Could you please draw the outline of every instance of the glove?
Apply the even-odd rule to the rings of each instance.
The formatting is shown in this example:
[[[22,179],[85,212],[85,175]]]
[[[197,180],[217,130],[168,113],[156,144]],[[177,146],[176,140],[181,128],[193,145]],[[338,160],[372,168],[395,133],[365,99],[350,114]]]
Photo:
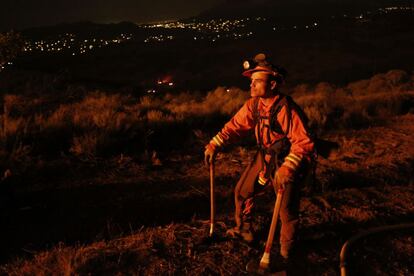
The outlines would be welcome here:
[[[276,179],[275,183],[277,187],[273,187],[276,189],[281,188],[281,189],[285,189],[287,185],[293,182],[294,178],[295,171],[289,167],[287,166],[282,165],[277,171],[276,174]]]
[[[213,162],[216,156],[218,151],[218,147],[214,144],[212,143],[210,143],[205,146],[204,159],[205,165],[207,166]]]

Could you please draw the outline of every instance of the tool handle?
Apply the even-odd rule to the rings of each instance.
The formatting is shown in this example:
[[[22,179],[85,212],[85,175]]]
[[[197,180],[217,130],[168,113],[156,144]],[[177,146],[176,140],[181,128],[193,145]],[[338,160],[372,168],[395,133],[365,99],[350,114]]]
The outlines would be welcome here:
[[[214,163],[212,160],[210,163],[210,208],[211,206],[210,215],[210,236],[212,236],[214,231],[215,217],[215,207],[214,188],[214,184],[215,170]]]
[[[283,197],[284,189],[278,189],[277,196],[275,204],[271,223],[265,248],[265,250],[262,258],[260,262],[260,267],[262,268],[266,268],[269,266],[270,260],[270,253],[273,242],[275,232],[277,225],[278,218],[282,201]]]

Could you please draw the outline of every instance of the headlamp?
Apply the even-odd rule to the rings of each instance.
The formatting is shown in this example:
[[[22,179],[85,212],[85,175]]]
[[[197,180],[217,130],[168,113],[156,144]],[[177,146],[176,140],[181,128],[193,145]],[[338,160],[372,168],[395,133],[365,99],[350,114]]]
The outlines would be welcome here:
[[[246,60],[243,62],[243,66],[244,70],[248,70],[254,68],[259,64],[253,60]]]
[[[250,77],[253,72],[262,71],[268,72],[271,75],[280,83],[284,82],[284,79],[287,73],[286,70],[281,67],[273,65],[273,64],[268,61],[266,55],[262,53],[258,53],[253,59],[248,59],[244,61],[243,62],[243,70],[244,68],[243,76]]]

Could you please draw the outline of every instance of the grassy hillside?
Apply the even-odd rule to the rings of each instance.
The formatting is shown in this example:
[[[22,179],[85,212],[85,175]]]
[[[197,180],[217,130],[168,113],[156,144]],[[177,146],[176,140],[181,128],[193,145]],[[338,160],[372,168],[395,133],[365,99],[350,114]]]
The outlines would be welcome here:
[[[137,96],[123,93],[69,89],[65,101],[54,93],[9,93],[2,98],[3,110],[1,117],[1,183],[0,218],[5,222],[0,242],[2,248],[0,272],[4,274],[125,274],[241,274],[248,259],[260,257],[274,198],[271,194],[261,202],[255,227],[259,234],[258,243],[250,245],[224,239],[212,244],[205,242],[209,209],[208,172],[202,163],[202,148],[248,97],[248,92],[235,88],[218,88],[207,94],[189,93]],[[394,70],[342,86],[325,83],[298,86],[286,91],[302,106],[319,136],[338,143],[340,147],[327,158],[319,158],[316,183],[302,188],[304,197],[301,203],[301,263],[295,268],[297,273],[311,275],[331,275],[337,271],[339,246],[352,234],[366,227],[412,221],[414,215],[413,164],[413,76],[401,70]],[[234,146],[218,156],[217,173],[218,234],[223,237],[225,228],[232,225],[232,187],[254,152],[254,140],[249,140]],[[404,275],[413,269],[410,261],[413,251],[411,236],[402,233],[389,239],[374,242],[399,255],[399,262],[385,262],[389,255],[373,253],[372,243],[365,243],[352,261],[356,264],[362,262],[361,256],[374,265],[367,267],[352,267],[363,274],[389,271]]]
[[[0,120],[2,126],[0,140],[2,147],[0,154],[0,165],[3,171],[8,169],[24,174],[24,170],[33,165],[42,164],[42,160],[53,160],[72,157],[82,160],[95,160],[99,158],[110,158],[121,155],[137,158],[149,158],[152,152],[167,154],[172,151],[183,150],[190,153],[199,148],[232,116],[248,97],[249,93],[236,88],[227,89],[219,87],[206,95],[190,93],[137,96],[123,93],[106,93],[102,91],[94,91],[80,94],[75,91],[67,91],[65,101],[61,101],[61,96],[50,93],[30,95],[7,94],[2,97],[3,109]],[[402,70],[394,70],[383,74],[378,74],[369,79],[351,83],[345,86],[336,86],[325,82],[313,86],[301,85],[285,92],[292,95],[308,116],[310,125],[317,133],[322,134],[338,130],[363,128],[378,124],[384,119],[413,112],[414,90],[414,78]],[[169,137],[167,144],[164,137]]]
[[[122,162],[116,167],[107,167],[94,176],[78,181],[79,187],[74,187],[70,180],[59,180],[70,187],[46,193],[24,194],[15,195],[15,202],[6,208],[2,216],[8,218],[9,224],[3,228],[2,243],[14,248],[13,255],[20,258],[13,258],[0,266],[1,273],[9,275],[92,274],[184,274],[189,275],[212,274],[228,275],[245,274],[245,264],[252,259],[258,261],[262,253],[274,200],[271,195],[260,198],[255,227],[259,238],[256,243],[249,245],[242,242],[225,239],[224,230],[232,225],[232,190],[239,174],[252,155],[253,150],[239,149],[219,155],[217,163],[216,193],[217,201],[217,234],[220,238],[214,242],[207,241],[209,212],[208,169],[201,164],[198,156],[170,155],[167,164],[156,169],[144,169],[131,160]],[[340,149],[328,158],[319,160],[317,176],[322,185],[322,190],[306,191],[300,205],[301,223],[298,260],[291,272],[295,275],[332,275],[338,273],[339,251],[344,241],[359,231],[375,226],[412,222],[414,215],[413,149],[412,145],[414,118],[412,114],[394,117],[382,125],[354,131],[339,132],[329,135],[329,139],[341,143]],[[349,263],[350,272],[365,275],[409,275],[414,268],[411,261],[414,253],[412,232],[406,231],[371,237],[356,245]],[[280,268],[277,243],[272,251],[273,261]]]

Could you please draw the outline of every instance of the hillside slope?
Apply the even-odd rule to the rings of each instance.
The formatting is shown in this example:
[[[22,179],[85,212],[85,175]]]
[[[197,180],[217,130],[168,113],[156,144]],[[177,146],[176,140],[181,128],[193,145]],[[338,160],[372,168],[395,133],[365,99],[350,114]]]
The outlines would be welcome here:
[[[209,207],[208,194],[208,171],[201,163],[200,156],[183,156],[173,155],[163,166],[150,169],[139,167],[132,162],[126,164],[123,170],[106,170],[93,179],[87,179],[91,188],[81,188],[55,192],[41,198],[36,195],[27,196],[20,203],[31,203],[31,209],[26,210],[17,204],[1,214],[2,219],[7,218],[9,223],[3,227],[2,241],[15,246],[25,240],[28,228],[35,232],[42,232],[44,236],[20,246],[31,253],[22,259],[9,260],[0,267],[1,274],[17,275],[26,274],[147,274],[187,274],[191,275],[210,274],[238,275],[244,273],[246,263],[251,259],[259,259],[261,255],[273,202],[273,197],[261,200],[256,228],[261,239],[253,245],[221,238],[217,242],[209,243],[203,239],[207,236]],[[414,148],[412,144],[414,137],[414,114],[407,114],[365,129],[330,134],[327,138],[340,144],[340,148],[327,159],[320,158],[317,173],[320,188],[313,190],[305,190],[301,205],[301,226],[298,260],[292,271],[294,275],[330,275],[338,273],[340,247],[351,235],[369,227],[414,221]],[[356,247],[358,254],[351,259],[351,269],[359,275],[407,275],[414,270],[412,259],[414,255],[413,232],[402,232],[370,238]],[[223,237],[225,228],[232,225],[232,186],[254,150],[236,149],[220,155],[217,162],[218,237]],[[74,242],[77,233],[84,233],[81,243]],[[58,245],[41,249],[46,240]],[[278,264],[277,245],[273,253],[275,263]],[[43,217],[46,212],[53,223],[49,224]],[[53,204],[53,197],[63,200],[58,204]],[[95,235],[98,229],[106,234]],[[56,243],[65,239],[67,243]],[[37,249],[32,252],[29,247]]]

